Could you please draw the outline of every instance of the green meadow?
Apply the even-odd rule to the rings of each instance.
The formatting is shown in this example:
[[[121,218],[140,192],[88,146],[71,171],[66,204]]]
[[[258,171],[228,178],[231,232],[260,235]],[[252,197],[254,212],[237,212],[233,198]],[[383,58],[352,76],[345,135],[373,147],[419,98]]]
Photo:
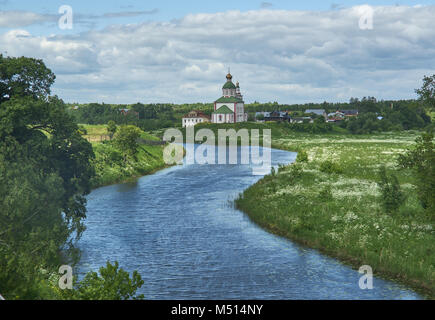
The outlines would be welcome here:
[[[294,164],[280,167],[243,192],[236,201],[236,206],[247,214],[256,223],[272,232],[323,252],[357,268],[363,265],[370,265],[376,275],[395,280],[408,285],[431,298],[435,297],[435,237],[433,215],[422,208],[418,200],[414,178],[410,171],[397,169],[397,157],[413,145],[420,132],[404,132],[363,135],[286,133],[272,137],[274,147],[291,151],[299,151],[305,154]],[[386,213],[382,206],[382,197],[377,183],[379,179],[379,168],[384,165],[388,174],[393,173],[397,175],[401,188],[407,199],[395,213]]]

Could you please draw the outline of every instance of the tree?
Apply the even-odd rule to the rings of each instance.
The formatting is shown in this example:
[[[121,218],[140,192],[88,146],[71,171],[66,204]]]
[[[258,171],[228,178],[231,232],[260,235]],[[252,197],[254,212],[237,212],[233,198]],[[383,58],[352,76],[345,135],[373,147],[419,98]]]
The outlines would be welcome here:
[[[264,114],[260,113],[261,114],[256,115],[256,120],[261,121],[263,121],[265,118]]]
[[[435,146],[433,133],[425,133],[416,139],[416,145],[405,154],[404,155],[400,155],[398,160],[400,168],[407,168],[412,169],[417,179],[417,186],[419,198],[422,206],[429,211],[434,218],[435,216]]]
[[[55,80],[55,76],[50,69],[46,67],[42,60],[24,57],[3,57],[0,53],[0,103],[8,100],[14,97],[30,96],[34,98],[42,98],[48,96],[50,93],[50,88]]]
[[[60,291],[61,297],[65,299],[82,300],[115,300],[144,299],[143,295],[137,295],[136,293],[139,288],[141,288],[144,282],[138,272],[134,271],[131,278],[128,272],[119,267],[119,265],[116,260],[113,265],[109,262],[107,262],[106,267],[101,267],[99,270],[99,274],[95,272],[89,272],[80,282],[76,284],[73,290],[64,290]]]
[[[419,89],[415,90],[421,100],[431,108],[431,110],[435,110],[435,75],[431,75],[433,76],[424,76],[423,81],[423,86]]]
[[[115,138],[115,142],[118,147],[124,154],[124,161],[129,157],[135,158],[138,151],[138,143],[137,141],[140,136],[140,129],[135,126],[131,125],[125,125],[121,126]]]
[[[109,134],[111,141],[113,137],[116,132],[117,128],[115,122],[112,120],[110,120],[107,124],[107,130]]]
[[[380,181],[377,183],[380,188],[382,196],[382,205],[385,211],[389,213],[393,213],[398,210],[401,205],[403,204],[406,199],[404,194],[401,189],[400,184],[398,180],[396,175],[392,174],[389,177],[386,172],[386,168],[384,166],[380,168],[379,173]]]
[[[24,58],[1,58],[0,127],[0,292],[7,298],[39,298],[39,283],[46,278],[44,270],[52,270],[59,266],[61,262],[75,263],[79,254],[73,243],[79,238],[84,230],[82,221],[86,216],[86,202],[85,195],[90,192],[90,179],[95,174],[91,161],[94,156],[91,144],[82,137],[74,120],[66,111],[66,106],[60,98],[47,96],[55,76],[39,60]]]
[[[144,104],[138,102],[138,103],[135,104],[131,106],[131,109],[139,114],[139,119],[144,119],[145,117],[145,105],[142,105]]]

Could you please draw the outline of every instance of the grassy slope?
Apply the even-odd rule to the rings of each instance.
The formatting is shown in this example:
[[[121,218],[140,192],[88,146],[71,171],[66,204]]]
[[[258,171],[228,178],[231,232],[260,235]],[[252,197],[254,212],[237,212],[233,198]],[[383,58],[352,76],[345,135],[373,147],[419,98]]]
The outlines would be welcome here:
[[[398,177],[408,196],[408,200],[398,213],[391,215],[387,214],[380,208],[380,195],[376,184],[378,167],[383,164],[390,170],[394,170],[396,155],[404,152],[414,141],[417,135],[413,133],[381,134],[364,136],[292,134],[273,136],[273,146],[290,151],[307,150],[310,161],[302,165],[299,174],[293,165],[282,168],[276,176],[269,175],[245,191],[236,202],[237,207],[246,212],[253,221],[273,232],[322,251],[356,267],[366,264],[371,266],[376,274],[398,280],[409,285],[431,297],[435,297],[435,240],[434,227],[428,216],[424,214],[417,200],[412,176],[406,171],[399,171]],[[320,163],[326,160],[331,160],[339,164],[344,172],[330,174],[319,171]],[[332,199],[321,192],[328,186],[332,189]]]
[[[121,152],[109,141],[102,143],[98,142],[101,136],[107,136],[106,125],[84,125],[87,131],[86,137],[92,144],[96,157],[95,161],[96,175],[92,182],[93,187],[97,187],[117,183],[124,182],[156,171],[167,166],[163,160],[163,150],[164,146],[159,145],[155,146],[147,145],[140,145],[138,150],[137,161],[130,160],[123,162]],[[158,138],[142,131],[141,138],[148,140],[159,140]]]

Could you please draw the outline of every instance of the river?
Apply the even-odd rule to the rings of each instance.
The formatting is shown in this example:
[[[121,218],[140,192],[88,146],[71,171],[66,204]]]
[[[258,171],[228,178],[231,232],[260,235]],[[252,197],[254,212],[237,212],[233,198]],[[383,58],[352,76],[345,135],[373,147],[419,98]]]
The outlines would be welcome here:
[[[139,291],[148,299],[421,299],[419,295],[401,285],[374,277],[373,290],[360,290],[358,283],[361,274],[349,267],[314,250],[300,246],[290,241],[267,232],[256,225],[243,213],[233,207],[232,202],[238,194],[261,178],[252,174],[251,165],[190,165],[184,164],[169,168],[139,179],[135,182],[109,186],[96,189],[88,196],[86,230],[78,245],[83,251],[78,271],[80,275],[91,270],[96,270],[108,261],[118,261],[121,267],[130,272],[138,270],[145,283]],[[294,161],[296,153],[272,149],[272,165],[285,164]]]

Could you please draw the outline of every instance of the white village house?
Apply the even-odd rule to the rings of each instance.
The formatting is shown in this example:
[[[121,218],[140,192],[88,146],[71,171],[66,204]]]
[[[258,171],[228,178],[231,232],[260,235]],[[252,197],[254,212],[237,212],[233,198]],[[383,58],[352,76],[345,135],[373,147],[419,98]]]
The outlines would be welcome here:
[[[239,85],[238,81],[235,86],[232,80],[232,76],[229,72],[226,77],[227,81],[222,88],[223,96],[214,102],[214,111],[212,114],[211,121],[214,123],[227,123],[246,122],[248,118],[248,114],[246,112],[245,114],[243,97],[241,94]]]
[[[193,126],[199,123],[208,122],[210,122],[210,117],[206,115],[200,111],[194,110],[192,110],[182,118],[182,127],[186,127]]]

